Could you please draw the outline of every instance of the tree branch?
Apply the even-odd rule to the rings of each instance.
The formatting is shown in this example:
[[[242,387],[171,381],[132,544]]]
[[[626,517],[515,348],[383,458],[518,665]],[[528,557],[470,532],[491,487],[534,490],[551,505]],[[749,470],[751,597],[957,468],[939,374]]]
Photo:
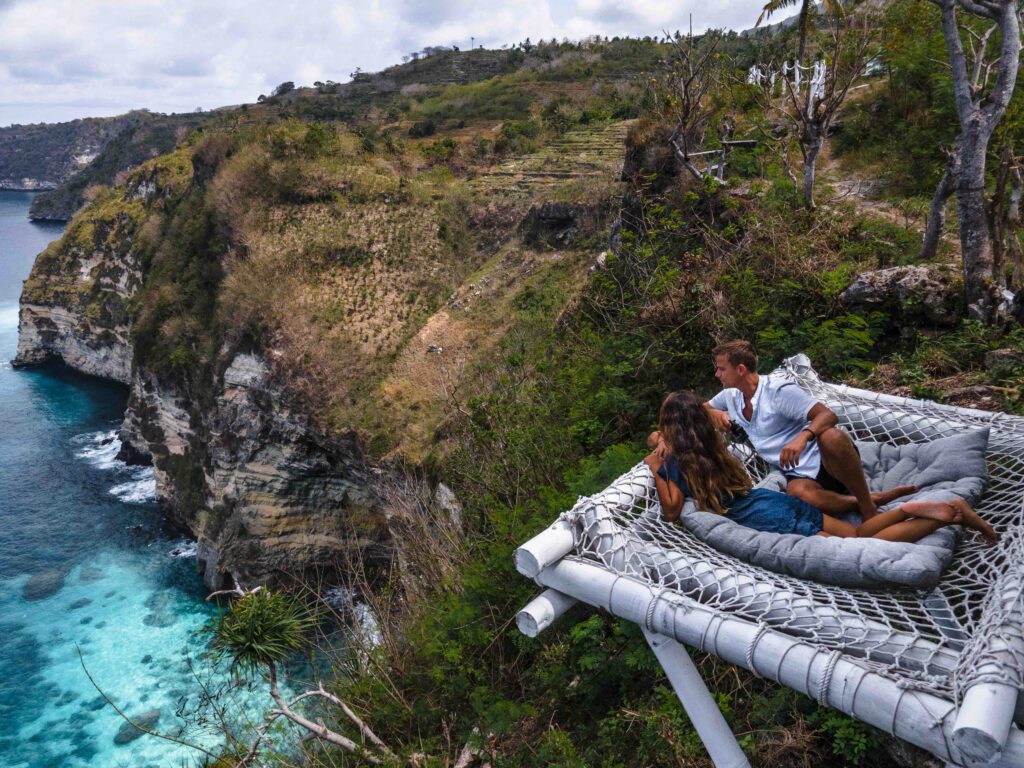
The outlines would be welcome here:
[[[218,756],[199,745],[192,743],[145,728],[134,721],[121,709],[116,705],[98,685],[86,667],[81,649],[76,643],[76,651],[79,657],[81,665],[89,681],[101,696],[117,713],[123,719],[139,731],[148,735],[152,735],[164,740],[194,749],[214,759]]]

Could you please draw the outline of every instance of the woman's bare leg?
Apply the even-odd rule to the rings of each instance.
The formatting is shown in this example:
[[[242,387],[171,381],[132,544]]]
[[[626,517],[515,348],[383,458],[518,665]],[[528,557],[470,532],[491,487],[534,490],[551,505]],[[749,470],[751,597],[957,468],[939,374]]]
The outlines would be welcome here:
[[[938,526],[914,526],[909,529],[896,532],[899,538],[893,539],[888,536],[879,536],[884,531],[914,521],[912,514],[904,509],[909,505],[903,505],[899,508],[879,513],[868,521],[856,527],[850,524],[823,515],[823,529],[826,534],[849,538],[869,538],[873,537],[904,541],[911,540],[902,537],[920,530],[919,537],[925,535],[938,527],[955,522],[957,514],[949,505],[936,502],[916,502],[921,518],[930,518],[929,523],[938,523]]]
[[[993,544],[998,541],[998,536],[989,524],[980,518],[965,501],[957,499],[950,503],[922,501],[905,503],[896,509],[880,513],[865,523],[857,527],[827,516],[823,516],[823,531],[825,535],[845,537],[877,538],[897,542],[915,542],[938,529],[951,524],[962,524],[980,532],[988,543]]]
[[[895,542],[912,543],[951,523],[934,519],[922,518],[912,518],[890,526],[873,535],[872,538]]]

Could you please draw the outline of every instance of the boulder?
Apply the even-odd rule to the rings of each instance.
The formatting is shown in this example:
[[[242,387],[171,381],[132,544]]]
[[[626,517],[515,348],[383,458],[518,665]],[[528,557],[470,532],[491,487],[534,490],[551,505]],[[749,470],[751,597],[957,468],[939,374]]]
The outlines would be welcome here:
[[[127,744],[144,735],[146,731],[141,730],[130,722],[124,722],[114,738],[114,743],[120,745]],[[159,720],[161,713],[161,709],[154,709],[132,717],[132,721],[142,728],[147,730],[151,730]]]
[[[886,310],[898,322],[945,327],[952,327],[959,318],[962,302],[962,280],[953,268],[931,264],[894,267],[866,272],[860,275],[841,293],[840,300],[846,307]]]
[[[65,567],[58,567],[37,573],[30,577],[23,589],[23,596],[25,600],[33,601],[43,599],[56,593],[62,588],[69,569]]]

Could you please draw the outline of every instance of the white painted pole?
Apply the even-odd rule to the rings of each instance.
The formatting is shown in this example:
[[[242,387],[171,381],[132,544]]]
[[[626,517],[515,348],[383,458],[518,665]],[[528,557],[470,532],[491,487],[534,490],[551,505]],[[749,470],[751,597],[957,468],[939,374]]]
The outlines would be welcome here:
[[[965,765],[987,765],[997,760],[1000,756],[1009,733],[1019,690],[1014,686],[1002,684],[986,683],[972,686],[965,695],[953,727],[952,740],[955,747],[963,754]]]
[[[532,538],[517,549],[514,554],[515,566],[520,573],[529,578],[534,578],[545,567],[559,560],[570,552],[574,546],[574,538],[571,522],[560,518],[549,527]]]
[[[1013,721],[1019,691],[1005,673],[1006,660],[1018,660],[1024,657],[1024,642],[1017,633],[1008,632],[988,632],[967,646],[965,653],[972,654],[973,668],[964,674],[962,702],[952,732],[953,743],[972,765],[984,765],[992,762],[999,757]],[[1000,574],[982,608],[983,612],[1003,617],[1002,621],[1019,623],[1024,615],[1020,607],[1024,602],[1024,576],[1016,569],[1009,569]]]
[[[608,571],[596,564],[567,559],[547,568],[538,575],[538,582],[656,632],[712,653],[726,661],[757,672],[935,754],[938,758],[963,765],[963,758],[952,744],[955,754],[951,754],[949,737],[955,715],[954,703],[931,693],[903,688],[896,682],[837,654],[734,616],[723,614],[674,592],[655,592],[650,585]],[[1012,727],[1000,756],[991,766],[995,768],[1021,768],[1024,764],[1024,733]]]
[[[569,609],[579,602],[575,599],[553,589],[547,589],[540,595],[527,604],[517,615],[517,625],[520,631],[525,635],[532,638],[536,637]]]
[[[650,631],[644,628],[644,635],[667,675],[689,718],[705,746],[716,768],[749,768],[749,761],[729,727],[700,674],[685,648],[676,640]]]

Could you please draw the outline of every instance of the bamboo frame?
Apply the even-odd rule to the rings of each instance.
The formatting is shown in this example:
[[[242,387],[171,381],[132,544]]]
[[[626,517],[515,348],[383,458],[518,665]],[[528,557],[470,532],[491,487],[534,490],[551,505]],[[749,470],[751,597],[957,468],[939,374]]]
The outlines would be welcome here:
[[[821,649],[777,631],[717,611],[673,592],[660,592],[632,577],[617,575],[592,562],[566,557],[540,571],[535,579],[539,584],[638,624],[649,631],[714,654],[727,661],[785,685],[922,748],[953,765],[989,764],[995,768],[1020,768],[1024,763],[1024,733],[1011,724],[1006,728],[1006,740],[991,760],[970,756],[951,737],[958,710],[953,703],[928,692],[908,689],[842,654]]]

